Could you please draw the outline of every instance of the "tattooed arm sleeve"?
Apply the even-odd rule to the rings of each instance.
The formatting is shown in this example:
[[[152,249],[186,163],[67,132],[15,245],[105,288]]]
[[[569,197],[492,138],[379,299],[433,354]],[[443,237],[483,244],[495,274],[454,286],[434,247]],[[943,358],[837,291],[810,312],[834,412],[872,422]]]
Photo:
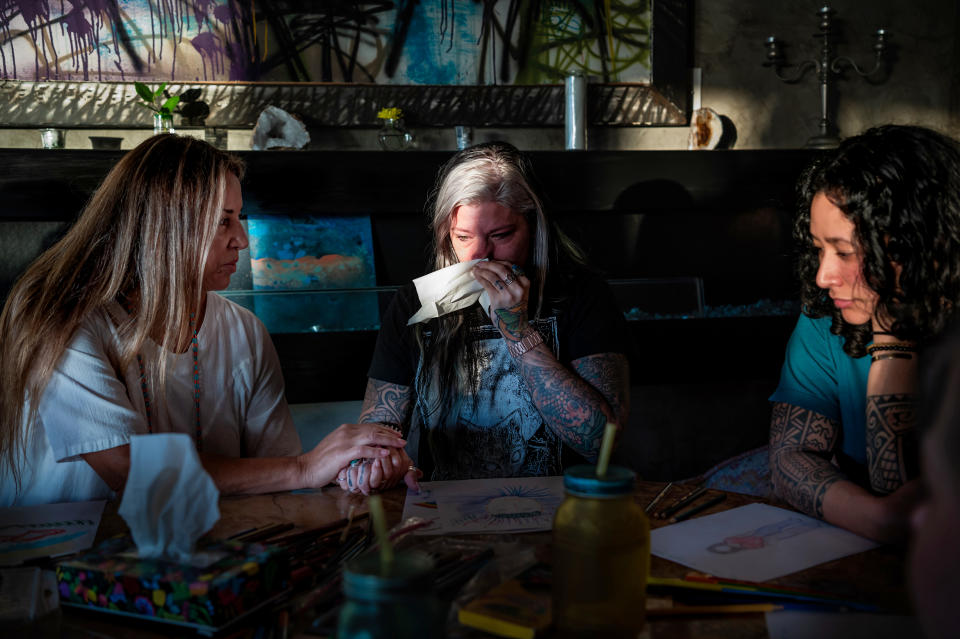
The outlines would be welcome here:
[[[358,423],[381,422],[398,425],[405,437],[409,429],[409,420],[412,408],[412,391],[410,387],[369,378]]]
[[[893,492],[917,474],[918,446],[915,428],[916,419],[915,404],[916,397],[912,394],[867,395],[866,410],[866,451],[871,488],[878,493],[885,494]]]
[[[606,423],[612,422],[623,428],[629,411],[629,374],[627,358],[623,354],[609,353],[588,356],[572,361],[573,371],[559,362],[548,349],[541,347],[527,352],[519,361],[521,373],[529,388],[535,404],[548,425],[564,442],[591,462],[597,459]]]
[[[847,478],[830,462],[842,428],[839,423],[813,411],[782,402],[773,404],[770,434],[770,456],[771,478],[776,494],[802,512],[823,519],[823,500],[828,490],[837,482]]]

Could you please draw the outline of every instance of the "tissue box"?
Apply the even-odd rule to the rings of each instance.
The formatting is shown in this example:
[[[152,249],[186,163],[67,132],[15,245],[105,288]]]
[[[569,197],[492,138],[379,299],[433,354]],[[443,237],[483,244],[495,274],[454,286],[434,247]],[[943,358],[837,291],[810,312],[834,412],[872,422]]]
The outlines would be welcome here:
[[[200,628],[219,628],[260,606],[287,588],[289,572],[286,550],[276,546],[226,541],[202,548],[203,553],[225,555],[213,563],[203,567],[132,556],[136,548],[128,536],[107,540],[89,552],[58,564],[57,573],[61,604],[86,607]]]

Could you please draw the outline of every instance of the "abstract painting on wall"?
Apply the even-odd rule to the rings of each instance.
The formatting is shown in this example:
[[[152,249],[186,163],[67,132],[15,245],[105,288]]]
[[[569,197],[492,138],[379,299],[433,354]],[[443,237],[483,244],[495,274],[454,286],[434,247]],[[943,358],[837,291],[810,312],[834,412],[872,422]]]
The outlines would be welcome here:
[[[531,84],[554,83],[576,70],[609,82],[651,82],[651,0],[493,0],[467,2],[462,0],[280,2],[269,0],[115,0],[49,2],[45,0],[0,3],[0,78],[20,80],[155,81],[316,81],[414,85]]]
[[[255,311],[271,332],[280,333],[312,331],[376,330],[379,326],[377,293],[363,290],[376,286],[376,279],[370,216],[356,216],[295,217],[275,215],[253,215],[248,218],[253,289],[258,293],[252,296]]]

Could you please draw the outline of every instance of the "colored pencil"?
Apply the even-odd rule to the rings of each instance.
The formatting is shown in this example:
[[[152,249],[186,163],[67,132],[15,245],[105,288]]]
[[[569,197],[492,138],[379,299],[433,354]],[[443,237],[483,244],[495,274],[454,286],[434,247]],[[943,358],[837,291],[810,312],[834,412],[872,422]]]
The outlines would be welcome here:
[[[692,516],[724,501],[726,497],[726,493],[722,493],[706,501],[676,515],[670,519],[670,523],[675,523],[686,519]]]
[[[656,518],[664,519],[669,517],[678,511],[691,503],[705,493],[706,489],[704,486],[699,486],[684,497],[680,499],[672,505],[659,512]]]
[[[673,482],[671,481],[662,488],[659,492],[648,504],[644,510],[648,515],[659,502],[667,493],[673,485]]]
[[[775,611],[784,609],[783,604],[763,603],[754,603],[750,604],[688,605],[677,605],[661,608],[647,608],[646,613],[647,617],[661,616],[712,614],[737,614]]]
[[[825,598],[842,599],[842,597],[828,592],[807,588],[792,586],[786,586],[753,581],[730,579],[723,579],[711,576],[692,573],[688,573],[684,579],[691,582],[718,584],[726,586],[735,587],[754,588],[761,591],[767,591],[789,593],[819,597]]]
[[[717,604],[711,605],[686,605],[680,604],[662,608],[647,608],[646,613],[647,617],[668,616],[697,615],[762,613],[774,611],[790,610],[813,611],[837,611],[836,607],[825,606],[817,604],[789,602],[777,603],[768,603]]]
[[[275,536],[281,533],[291,530],[295,527],[293,523],[280,523],[256,529],[252,532],[236,537],[236,539],[245,543],[249,543],[260,542]]]
[[[694,593],[699,592],[705,595],[712,594],[720,598],[731,597],[735,600],[752,599],[770,599],[783,600],[827,607],[832,609],[843,608],[865,611],[878,611],[878,607],[874,605],[822,596],[803,594],[754,586],[732,585],[717,583],[708,583],[675,578],[661,578],[650,576],[647,581],[648,588],[663,588]]]

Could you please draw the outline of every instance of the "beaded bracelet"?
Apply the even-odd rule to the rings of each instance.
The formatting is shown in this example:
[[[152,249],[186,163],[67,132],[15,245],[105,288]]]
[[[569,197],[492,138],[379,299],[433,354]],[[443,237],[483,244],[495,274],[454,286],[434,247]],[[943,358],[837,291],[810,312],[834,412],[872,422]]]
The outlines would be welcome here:
[[[888,353],[877,355],[872,356],[871,360],[872,364],[881,360],[898,359],[913,359],[913,356],[908,353],[895,352],[891,353]]]
[[[917,348],[915,344],[907,342],[891,342],[885,343],[873,344],[866,349],[867,353],[872,355],[874,352],[881,351],[917,352]]]

